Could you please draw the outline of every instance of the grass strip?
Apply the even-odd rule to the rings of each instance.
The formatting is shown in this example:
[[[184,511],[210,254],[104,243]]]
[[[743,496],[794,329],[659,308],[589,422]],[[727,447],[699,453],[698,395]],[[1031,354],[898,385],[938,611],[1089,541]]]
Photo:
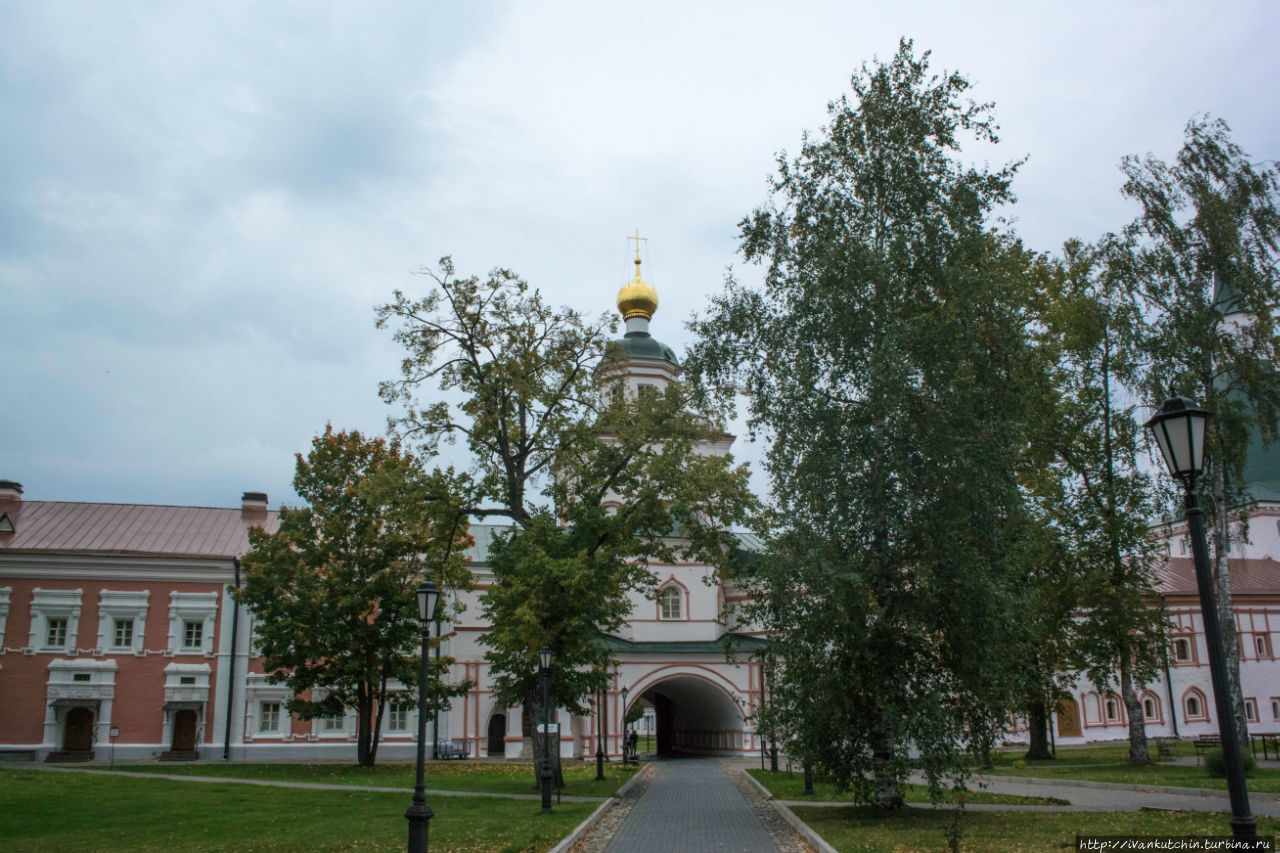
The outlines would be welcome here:
[[[1128,746],[1094,747],[1059,751],[1057,758],[1048,760],[1022,760],[1019,753],[1005,753],[995,756],[995,768],[987,774],[1022,778],[1036,777],[1150,786],[1185,787],[1226,790],[1226,780],[1210,777],[1205,766],[1179,765],[1164,763],[1136,767],[1128,764]],[[1260,767],[1247,781],[1247,787],[1252,793],[1280,793],[1280,770]],[[1184,753],[1194,755],[1190,744],[1184,744]]]
[[[155,773],[273,781],[412,788],[415,781],[415,765],[411,763],[386,763],[370,768],[344,763],[228,763],[116,765],[113,769],[139,773]],[[428,763],[425,774],[425,786],[429,789],[501,794],[538,794],[539,790],[532,764],[452,761]],[[563,769],[566,785],[561,792],[567,795],[608,798],[635,773],[636,767],[605,766],[606,780],[597,781],[595,763],[564,763]]]
[[[774,773],[757,769],[748,769],[748,773],[765,787],[775,798],[783,800],[822,802],[851,802],[851,792],[839,792],[833,783],[814,781],[814,795],[804,795],[803,773]],[[1008,805],[1068,805],[1068,801],[1052,797],[1025,796],[996,793],[976,789],[963,792],[953,792],[944,802],[957,802],[961,795],[966,803]],[[909,785],[904,786],[904,797],[908,803],[928,803],[929,799],[927,786]]]
[[[959,812],[952,810],[909,808],[886,814],[867,806],[842,808],[795,806],[791,810],[840,853],[930,853],[948,849],[948,832],[957,825],[961,838],[960,848],[967,853],[1037,853],[1076,850],[1076,835],[1230,836],[1227,814],[1169,811],[1115,812]],[[1260,817],[1258,821],[1259,836],[1271,836],[1280,831],[1280,819]]]
[[[404,812],[411,802],[411,788],[403,794],[357,791],[327,791],[212,784],[193,785],[153,779],[9,769],[0,769],[0,849],[56,853],[83,851],[367,851],[403,851],[408,835]],[[508,799],[436,796],[427,800],[435,815],[430,824],[430,849],[460,853],[539,853],[550,849],[598,806],[594,803],[563,803],[549,816],[540,815],[538,802]]]

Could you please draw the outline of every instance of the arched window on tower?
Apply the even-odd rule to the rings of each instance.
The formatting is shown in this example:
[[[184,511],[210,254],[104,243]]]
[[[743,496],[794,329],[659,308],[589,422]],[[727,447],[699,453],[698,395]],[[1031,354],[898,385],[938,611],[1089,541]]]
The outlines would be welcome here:
[[[658,599],[660,617],[664,620],[678,620],[683,618],[682,607],[682,589],[675,583],[670,583],[659,592]]]

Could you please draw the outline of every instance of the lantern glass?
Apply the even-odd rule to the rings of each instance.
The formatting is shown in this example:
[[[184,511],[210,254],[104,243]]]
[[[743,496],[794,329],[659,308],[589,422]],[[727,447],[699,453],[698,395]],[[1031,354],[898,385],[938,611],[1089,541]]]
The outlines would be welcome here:
[[[1203,472],[1203,462],[1205,431],[1208,413],[1196,406],[1192,400],[1181,397],[1167,399],[1159,411],[1146,424],[1160,449],[1166,465],[1172,475],[1179,480],[1192,480]]]
[[[552,656],[552,651],[550,647],[545,645],[540,649],[539,654],[541,668],[545,670],[550,668]]]
[[[439,593],[434,583],[430,581],[424,581],[418,588],[417,593],[418,607],[420,620],[425,623],[430,621],[435,612]]]

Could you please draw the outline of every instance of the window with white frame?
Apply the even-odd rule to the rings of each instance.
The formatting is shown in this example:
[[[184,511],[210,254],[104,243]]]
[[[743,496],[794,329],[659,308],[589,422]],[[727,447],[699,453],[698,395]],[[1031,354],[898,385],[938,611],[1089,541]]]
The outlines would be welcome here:
[[[280,702],[260,702],[258,732],[265,734],[281,733],[281,722],[282,706]]]
[[[170,592],[168,649],[171,653],[190,654],[202,653],[208,655],[213,653],[213,637],[220,593],[190,593]]]
[[[332,715],[324,717],[322,719],[321,727],[324,732],[330,733],[345,732],[345,712],[340,711]]]
[[[11,597],[12,587],[0,587],[0,648],[4,647],[4,638]]]
[[[1187,638],[1175,638],[1173,642],[1173,654],[1175,661],[1180,662],[1187,662],[1191,660],[1191,651],[1190,640]]]
[[[1188,720],[1208,720],[1207,710],[1203,695],[1197,690],[1193,688],[1184,696],[1184,705],[1185,715]]]
[[[659,592],[658,598],[660,618],[666,620],[677,620],[682,619],[682,591],[676,583],[670,583]]]
[[[1113,722],[1119,719],[1118,703],[1114,697],[1107,697],[1105,704],[1105,708],[1106,718],[1108,722]]]
[[[103,590],[99,593],[97,649],[118,653],[140,653],[144,650],[145,627],[150,590],[130,591]]]
[[[1158,718],[1157,707],[1154,697],[1148,696],[1143,699],[1142,705],[1145,720],[1153,720]]]
[[[410,704],[402,701],[393,701],[389,707],[387,715],[387,730],[390,732],[404,732],[408,731],[409,725],[409,720]]]
[[[30,635],[28,645],[37,651],[54,652],[66,652],[75,649],[82,598],[82,590],[47,590],[36,588],[32,594]]]

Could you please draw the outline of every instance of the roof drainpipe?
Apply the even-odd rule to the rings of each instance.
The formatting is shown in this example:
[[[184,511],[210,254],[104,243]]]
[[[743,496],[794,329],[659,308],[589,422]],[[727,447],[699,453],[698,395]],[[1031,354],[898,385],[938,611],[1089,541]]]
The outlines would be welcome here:
[[[238,627],[239,606],[233,596],[233,619],[232,623],[229,662],[227,705],[226,709],[224,743],[223,760],[229,760],[232,728],[232,715],[234,707],[234,692],[236,680],[236,659]],[[239,558],[233,558],[234,578],[235,589],[240,589],[240,562]]]

